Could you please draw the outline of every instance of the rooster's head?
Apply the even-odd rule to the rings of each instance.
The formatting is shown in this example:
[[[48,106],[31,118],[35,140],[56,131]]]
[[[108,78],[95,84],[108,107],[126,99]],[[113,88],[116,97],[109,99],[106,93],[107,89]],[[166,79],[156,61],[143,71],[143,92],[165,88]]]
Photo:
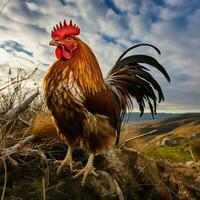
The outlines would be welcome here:
[[[64,60],[64,59],[68,60],[71,59],[73,52],[74,51],[75,51],[78,45],[78,43],[75,37],[76,34],[77,36],[80,32],[80,28],[75,24],[73,25],[71,20],[69,24],[68,25],[64,19],[64,21],[63,25],[60,21],[60,24],[55,26],[52,31],[51,33],[51,37],[52,39],[49,44],[55,46],[56,46],[56,48],[55,52],[56,56],[59,60]]]

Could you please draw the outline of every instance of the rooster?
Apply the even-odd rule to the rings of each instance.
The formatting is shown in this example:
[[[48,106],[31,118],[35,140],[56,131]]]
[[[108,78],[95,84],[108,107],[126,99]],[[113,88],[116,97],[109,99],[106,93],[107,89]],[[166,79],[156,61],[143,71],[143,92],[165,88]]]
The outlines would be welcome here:
[[[104,79],[97,60],[89,46],[76,36],[80,34],[80,28],[71,21],[68,24],[65,20],[54,27],[51,33],[51,38],[50,45],[56,46],[55,53],[57,60],[48,70],[43,81],[43,91],[47,106],[50,111],[57,130],[58,137],[68,146],[68,150],[66,156],[63,161],[59,161],[60,165],[57,171],[59,173],[64,166],[69,166],[71,171],[73,168],[72,152],[74,147],[81,142],[83,148],[89,152],[89,157],[87,163],[84,168],[78,171],[74,178],[83,176],[82,185],[84,185],[87,176],[91,174],[97,176],[93,163],[96,154],[107,151],[119,142],[120,129],[127,110],[133,109],[133,99],[136,99],[142,116],[146,101],[148,104],[153,117],[156,112],[157,103],[165,100],[160,86],[152,76],[149,71],[142,63],[150,65],[158,69],[165,77],[170,82],[170,77],[162,65],[154,58],[146,55],[132,55],[125,57],[125,54],[136,47],[143,46],[149,46],[153,48],[160,54],[160,52],[155,46],[148,44],[140,44],[133,46],[125,51],[118,59]]]

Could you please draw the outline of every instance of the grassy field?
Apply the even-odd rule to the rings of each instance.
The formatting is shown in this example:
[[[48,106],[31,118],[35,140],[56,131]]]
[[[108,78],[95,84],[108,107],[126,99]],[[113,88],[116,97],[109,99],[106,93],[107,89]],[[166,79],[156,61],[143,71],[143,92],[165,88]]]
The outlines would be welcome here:
[[[125,142],[129,138],[146,133],[153,130],[157,131],[154,133],[138,139],[134,139],[127,143],[127,146],[136,149],[153,158],[167,160],[171,162],[184,162],[192,160],[190,149],[190,144],[199,140],[198,138],[191,138],[190,136],[193,134],[200,135],[200,114],[182,114],[176,117],[166,119],[145,121],[146,122],[130,122],[126,125],[125,125],[123,133],[121,135],[121,143]],[[176,145],[165,145],[163,146],[157,144],[161,141],[165,138],[173,138],[176,137],[180,137],[184,139],[180,144]]]

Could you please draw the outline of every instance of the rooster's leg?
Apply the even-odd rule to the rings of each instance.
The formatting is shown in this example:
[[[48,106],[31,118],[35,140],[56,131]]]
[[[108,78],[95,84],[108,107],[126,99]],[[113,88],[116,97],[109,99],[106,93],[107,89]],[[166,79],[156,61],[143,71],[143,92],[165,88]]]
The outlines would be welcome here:
[[[61,171],[63,167],[68,166],[70,168],[70,172],[72,172],[73,168],[73,165],[74,161],[72,159],[72,148],[69,144],[68,149],[65,159],[64,157],[64,160],[60,161],[57,161],[55,162],[60,164],[60,165],[58,169],[57,168],[57,173],[58,175]]]
[[[74,179],[79,177],[79,176],[83,175],[83,177],[81,185],[83,186],[85,183],[85,179],[86,181],[87,176],[91,174],[95,176],[99,176],[98,175],[95,171],[95,168],[93,167],[93,163],[95,155],[91,153],[90,152],[88,160],[86,165],[83,169],[79,170],[77,174],[73,176]]]

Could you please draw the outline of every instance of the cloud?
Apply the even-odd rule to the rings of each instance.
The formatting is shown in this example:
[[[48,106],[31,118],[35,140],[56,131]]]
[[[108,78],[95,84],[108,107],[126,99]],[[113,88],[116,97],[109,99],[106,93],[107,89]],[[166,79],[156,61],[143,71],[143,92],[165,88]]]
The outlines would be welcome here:
[[[13,1],[9,1],[0,16],[0,56],[1,62],[0,79],[4,78],[8,68],[22,67],[31,70],[39,64],[40,71],[39,76],[42,77],[48,66],[55,61],[54,49],[48,45],[50,38],[50,34],[52,27],[60,21],[72,19],[81,29],[80,37],[91,47],[100,63],[104,76],[119,56],[125,49],[134,44],[140,42],[151,43],[159,47],[163,55],[159,56],[151,49],[144,47],[134,51],[134,53],[150,54],[160,61],[160,63],[164,65],[171,76],[172,81],[170,85],[164,80],[163,76],[155,70],[151,71],[158,79],[162,86],[166,97],[166,102],[160,105],[160,110],[165,111],[170,110],[183,111],[196,110],[200,111],[199,103],[200,101],[199,89],[200,85],[199,74],[199,67],[200,59],[199,55],[200,43],[200,5],[199,0],[193,0],[189,1],[181,0],[152,0],[148,1],[144,0],[100,0],[96,1],[90,0],[78,0],[80,1],[66,0],[51,1],[45,0],[17,0]]]
[[[4,41],[0,46],[0,48],[2,48],[6,50],[8,52],[13,53],[15,50],[19,52],[22,52],[28,55],[28,56],[32,56],[33,54],[33,53],[27,50],[21,45],[17,42],[13,41]]]

